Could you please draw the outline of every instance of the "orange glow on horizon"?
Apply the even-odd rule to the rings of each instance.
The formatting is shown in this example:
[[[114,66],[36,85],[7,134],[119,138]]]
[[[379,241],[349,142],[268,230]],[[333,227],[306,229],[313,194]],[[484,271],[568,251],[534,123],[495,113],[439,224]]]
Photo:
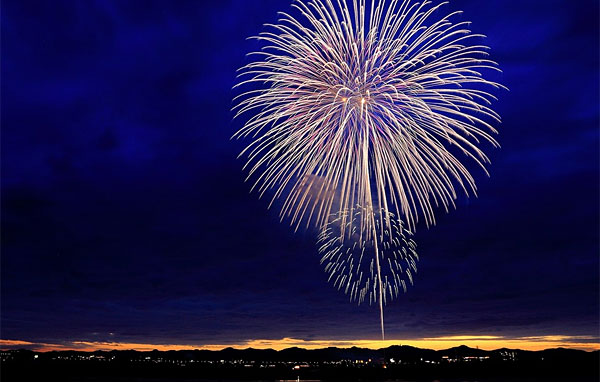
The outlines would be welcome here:
[[[526,350],[541,350],[560,347],[584,350],[589,351],[600,350],[600,342],[598,337],[588,336],[571,336],[561,335],[518,337],[511,338],[499,336],[473,335],[475,336],[463,335],[459,336],[447,336],[415,339],[395,340],[306,340],[290,338],[285,338],[277,340],[269,339],[262,339],[250,340],[236,344],[206,344],[202,345],[186,344],[158,344],[119,342],[109,342],[73,341],[61,343],[40,343],[16,340],[0,340],[0,348],[4,349],[27,348],[38,351],[56,351],[73,350],[82,351],[111,350],[163,351],[174,350],[220,350],[226,348],[245,349],[249,348],[282,350],[286,348],[295,347],[307,349],[317,349],[331,347],[349,348],[353,346],[374,349],[384,348],[394,345],[406,345],[426,349],[441,350],[462,345],[485,350],[493,350],[501,348],[506,348]]]

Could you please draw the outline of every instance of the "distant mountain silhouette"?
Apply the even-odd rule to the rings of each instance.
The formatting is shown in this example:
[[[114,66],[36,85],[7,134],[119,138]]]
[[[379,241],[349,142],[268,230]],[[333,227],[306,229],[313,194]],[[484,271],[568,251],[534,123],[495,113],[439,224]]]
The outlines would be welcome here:
[[[331,347],[311,350],[295,347],[280,350],[247,348],[243,349],[226,348],[221,350],[139,351],[134,350],[81,352],[77,351],[56,351],[40,353],[27,350],[1,351],[0,375],[2,382],[27,380],[62,381],[99,380],[116,381],[131,379],[142,381],[169,381],[194,379],[200,376],[206,380],[294,380],[298,377],[302,379],[337,381],[379,381],[397,379],[488,378],[498,381],[525,378],[531,381],[598,381],[600,353],[561,348],[533,351],[505,348],[489,351],[462,346],[441,350],[422,349],[398,344],[384,349],[348,348]]]
[[[425,360],[438,361],[444,358],[461,359],[467,357],[487,357],[491,359],[503,359],[507,358],[524,359],[574,359],[596,357],[600,354],[599,351],[586,352],[582,350],[558,348],[535,351],[503,348],[495,350],[485,350],[473,348],[463,345],[442,350],[423,349],[405,345],[394,345],[386,348],[374,349],[354,347],[348,348],[331,347],[319,349],[307,349],[296,347],[292,347],[281,350],[248,348],[244,349],[237,349],[230,347],[219,350],[193,350],[149,351],[119,350],[86,352],[82,351],[53,351],[45,353],[40,353],[27,350],[13,350],[14,354],[30,355],[35,354],[46,355],[74,355],[81,354],[86,355],[93,354],[103,356],[109,355],[118,358],[134,358],[142,356],[153,358],[158,357],[172,359],[194,359],[212,361],[229,361],[238,360],[261,361],[312,361],[369,360],[388,359],[392,358],[408,362]]]

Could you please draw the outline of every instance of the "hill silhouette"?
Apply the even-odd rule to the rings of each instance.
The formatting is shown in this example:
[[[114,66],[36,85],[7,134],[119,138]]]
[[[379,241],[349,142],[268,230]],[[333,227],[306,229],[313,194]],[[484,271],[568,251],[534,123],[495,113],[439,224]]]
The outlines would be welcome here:
[[[28,350],[2,351],[1,381],[34,380],[60,380],[64,381],[87,380],[110,380],[135,379],[141,381],[179,380],[202,377],[205,381],[218,380],[259,380],[304,379],[349,381],[358,380],[420,379],[469,378],[499,378],[509,380],[516,377],[525,378],[529,381],[598,381],[600,352],[559,348],[536,351],[504,348],[490,351],[461,346],[440,350],[423,349],[404,345],[397,345],[379,349],[330,347],[312,350],[294,347],[281,350],[248,348],[244,349],[227,348],[216,351],[207,350],[153,351],[99,351],[89,352],[67,351],[36,352]]]

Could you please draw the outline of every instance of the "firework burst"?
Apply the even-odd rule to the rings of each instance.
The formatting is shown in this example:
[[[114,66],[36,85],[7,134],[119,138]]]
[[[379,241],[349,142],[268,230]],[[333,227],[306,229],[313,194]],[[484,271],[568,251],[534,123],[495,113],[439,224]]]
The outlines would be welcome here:
[[[459,11],[439,16],[443,5],[409,0],[296,0],[292,5],[297,16],[281,12],[278,22],[256,37],[265,47],[259,52],[250,53],[257,59],[241,69],[239,85],[254,86],[236,98],[236,116],[250,112],[246,124],[233,136],[252,140],[241,154],[247,157],[248,178],[261,196],[269,191],[273,201],[281,199],[281,218],[290,220],[295,227],[313,224],[321,230],[329,246],[348,246],[350,237],[375,260],[370,282],[376,281],[369,291],[380,306],[383,335],[383,303],[386,289],[381,272],[387,246],[393,246],[422,219],[428,226],[435,223],[435,212],[439,207],[446,211],[453,207],[460,191],[468,196],[477,193],[474,179],[461,160],[466,157],[484,169],[489,159],[479,146],[484,141],[496,147],[493,124],[501,119],[489,106],[495,98],[488,90],[503,87],[482,77],[484,71],[497,69],[496,63],[488,59],[487,47],[477,42],[484,36],[471,33],[468,22],[452,22]],[[339,265],[329,265],[329,271],[341,269]]]
[[[321,261],[333,285],[350,296],[350,301],[356,301],[360,304],[367,299],[371,303],[378,301],[379,273],[382,279],[383,302],[398,297],[401,291],[407,292],[407,283],[413,284],[413,272],[417,272],[416,263],[418,257],[416,250],[416,243],[411,239],[412,233],[403,227],[403,223],[389,214],[376,213],[375,230],[381,234],[367,239],[365,235],[361,236],[358,229],[362,214],[371,212],[359,207],[354,209],[354,217],[349,217],[343,213],[333,219],[321,232],[318,239],[319,251],[322,255]],[[378,274],[373,254],[376,246],[382,268]],[[386,216],[391,220],[386,223]],[[342,221],[349,226],[344,227]],[[342,232],[350,233],[342,236]]]

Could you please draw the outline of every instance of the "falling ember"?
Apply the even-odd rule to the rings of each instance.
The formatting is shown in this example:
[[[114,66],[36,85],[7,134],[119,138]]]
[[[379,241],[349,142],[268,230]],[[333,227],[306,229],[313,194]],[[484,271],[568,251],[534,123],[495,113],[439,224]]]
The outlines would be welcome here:
[[[479,44],[482,35],[470,33],[468,22],[451,22],[459,12],[452,12],[438,19],[443,2],[434,6],[430,1],[394,0],[337,0],[296,0],[292,5],[298,16],[282,13],[277,23],[255,38],[266,45],[261,51],[250,54],[258,58],[241,69],[239,86],[254,86],[236,97],[235,115],[249,114],[245,124],[233,137],[252,140],[240,155],[247,157],[248,178],[261,196],[268,192],[273,200],[282,198],[280,214],[297,228],[302,224],[313,225],[326,234],[327,248],[340,247],[351,248],[351,258],[362,250],[375,270],[365,273],[371,286],[348,287],[349,293],[360,301],[361,292],[379,303],[383,336],[383,303],[401,283],[383,279],[392,246],[407,248],[410,259],[417,259],[410,241],[403,242],[408,231],[413,233],[420,218],[427,225],[435,224],[435,211],[439,206],[446,211],[453,207],[460,191],[468,196],[477,193],[474,178],[456,155],[469,159],[485,170],[488,158],[479,146],[482,141],[497,147],[492,124],[500,122],[500,117],[490,107],[495,97],[486,90],[504,88],[500,84],[485,79],[481,72],[499,70],[496,63],[488,59],[487,47]],[[326,272],[341,275],[341,269],[331,265]],[[417,268],[403,266],[403,277],[413,278],[407,271]],[[335,264],[327,256],[327,249],[323,258],[327,264]]]

